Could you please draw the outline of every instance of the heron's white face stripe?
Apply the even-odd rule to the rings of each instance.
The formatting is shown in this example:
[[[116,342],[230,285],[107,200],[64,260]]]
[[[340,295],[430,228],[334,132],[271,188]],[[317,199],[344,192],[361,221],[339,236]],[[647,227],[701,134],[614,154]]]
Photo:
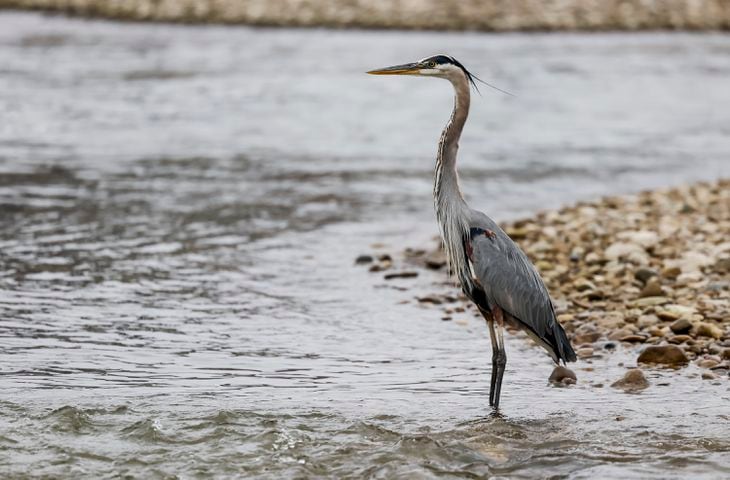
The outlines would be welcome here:
[[[433,68],[424,68],[419,70],[419,75],[430,76],[437,76],[446,78],[452,75],[457,74],[463,74],[462,70],[458,67],[454,65],[450,64],[438,64]]]

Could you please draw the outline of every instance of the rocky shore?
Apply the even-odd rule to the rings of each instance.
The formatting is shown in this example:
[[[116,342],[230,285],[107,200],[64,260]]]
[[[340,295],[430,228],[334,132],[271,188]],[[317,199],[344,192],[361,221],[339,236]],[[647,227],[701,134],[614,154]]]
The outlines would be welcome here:
[[[467,2],[458,0],[185,0],[0,0],[0,8],[36,9],[63,12],[80,15],[129,20],[246,24],[252,25],[299,26],[496,31],[535,30],[640,30],[653,29],[714,30],[730,28],[730,2],[723,0],[555,0],[542,1],[526,0],[499,0],[487,2]]]
[[[637,365],[660,365],[678,368],[693,363],[703,369],[703,379],[727,377],[730,370],[730,179],[712,183],[704,183],[582,203],[503,225],[504,230],[523,248],[539,270],[549,289],[560,321],[566,329],[580,359],[588,361],[595,355],[611,351],[620,344],[637,353]],[[409,249],[397,255],[381,251],[359,257],[356,262],[389,280],[416,276],[425,269],[440,270],[446,275],[445,259],[439,248],[431,250]],[[443,310],[443,320],[457,319],[461,315],[479,315],[458,290],[445,281],[437,293],[417,296],[414,300]],[[616,388],[634,389],[644,381],[640,370],[615,383]]]

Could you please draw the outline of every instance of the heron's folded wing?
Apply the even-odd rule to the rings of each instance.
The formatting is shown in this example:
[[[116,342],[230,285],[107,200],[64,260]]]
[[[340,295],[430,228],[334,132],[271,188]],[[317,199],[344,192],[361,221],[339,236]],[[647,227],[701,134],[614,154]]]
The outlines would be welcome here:
[[[559,352],[561,348],[556,338],[556,327],[558,328],[552,304],[547,290],[537,271],[526,256],[519,248],[499,227],[488,225],[483,229],[493,234],[471,234],[472,262],[474,272],[482,287],[489,303],[497,305],[527,327],[538,337]]]

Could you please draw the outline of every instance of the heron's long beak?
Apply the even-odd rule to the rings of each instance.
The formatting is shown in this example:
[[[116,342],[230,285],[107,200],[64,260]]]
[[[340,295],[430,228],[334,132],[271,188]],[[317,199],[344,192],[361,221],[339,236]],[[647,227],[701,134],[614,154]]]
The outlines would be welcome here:
[[[409,64],[398,65],[370,71],[366,72],[369,74],[376,75],[413,75],[418,74],[421,68],[418,63],[407,63]]]

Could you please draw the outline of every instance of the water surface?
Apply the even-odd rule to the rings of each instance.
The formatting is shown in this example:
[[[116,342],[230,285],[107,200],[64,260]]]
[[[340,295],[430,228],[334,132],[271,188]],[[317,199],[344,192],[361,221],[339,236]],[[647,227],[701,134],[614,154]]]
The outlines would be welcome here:
[[[566,388],[549,387],[550,359],[521,338],[510,338],[501,416],[491,416],[487,403],[490,347],[483,321],[466,315],[444,323],[438,311],[419,307],[412,298],[444,280],[437,274],[421,274],[417,279],[388,281],[352,265],[354,257],[381,243],[386,250],[429,244],[436,231],[429,197],[435,145],[450,108],[451,87],[437,80],[367,77],[363,71],[440,52],[450,52],[487,80],[518,95],[512,98],[486,89],[475,100],[460,150],[463,186],[472,204],[503,220],[580,199],[729,175],[730,137],[730,36],[717,34],[460,34],[268,29],[111,23],[5,12],[0,15],[0,331],[0,472],[3,476],[191,478],[265,477],[569,478],[727,478],[730,474],[730,423],[728,383],[702,381],[695,366],[676,374],[649,370],[651,389],[634,396],[608,388],[636,358],[624,350],[577,364],[579,384]]]

